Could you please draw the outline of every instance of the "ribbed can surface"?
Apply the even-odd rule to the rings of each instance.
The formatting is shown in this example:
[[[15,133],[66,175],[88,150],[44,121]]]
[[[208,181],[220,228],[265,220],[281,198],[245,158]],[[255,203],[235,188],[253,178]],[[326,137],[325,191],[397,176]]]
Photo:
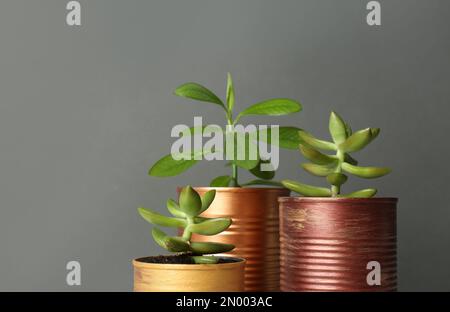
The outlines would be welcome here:
[[[281,266],[280,285],[282,291],[395,291],[397,287],[396,223],[396,208],[397,198],[377,198],[365,199],[286,197],[279,199],[280,205],[280,262]],[[371,261],[376,261],[380,264],[381,278],[381,284],[371,286],[367,281],[367,277],[373,267],[366,268]]]
[[[213,241],[233,244],[237,247],[228,254],[246,259],[245,274],[245,291],[279,291],[279,228],[278,197],[289,196],[290,191],[286,189],[274,188],[249,188],[221,187],[215,188],[216,196],[211,206],[202,216],[210,218],[217,217],[229,217],[233,220],[232,224],[226,231],[214,236],[193,235],[193,241]],[[194,189],[202,195],[211,188],[201,187]]]

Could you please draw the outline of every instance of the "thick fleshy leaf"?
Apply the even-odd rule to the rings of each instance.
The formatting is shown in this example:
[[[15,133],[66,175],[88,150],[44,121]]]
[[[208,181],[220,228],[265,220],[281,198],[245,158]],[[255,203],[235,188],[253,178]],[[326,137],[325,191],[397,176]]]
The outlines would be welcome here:
[[[325,177],[331,174],[335,171],[336,167],[337,166],[321,165],[310,163],[305,163],[301,165],[303,169],[311,174],[316,176]]]
[[[351,152],[355,152],[360,150],[370,143],[372,139],[372,135],[370,127],[366,129],[360,130],[354,133],[345,141],[339,145],[339,149],[346,153]]]
[[[201,197],[202,205],[200,212],[201,213],[208,209],[214,199],[216,194],[216,190],[209,190]]]
[[[337,144],[339,144],[343,142],[347,139],[347,129],[346,125],[344,121],[337,113],[333,112],[332,112],[330,116],[329,123],[329,130],[334,142]]]
[[[254,115],[264,115],[277,116],[286,115],[294,113],[301,111],[302,107],[300,103],[291,99],[282,98],[273,99],[267,100],[261,102],[250,106],[240,113],[236,119],[239,120],[241,116]]]
[[[271,136],[271,128],[263,129],[258,131],[258,136],[259,140],[268,144],[279,146],[279,147],[289,149],[297,149],[300,143],[300,139],[298,135],[298,131],[302,129],[295,127],[291,127],[283,126],[279,127],[278,144],[275,142],[272,143]]]
[[[327,176],[327,180],[331,185],[340,186],[346,182],[348,178],[345,174],[339,173],[333,173]]]
[[[234,89],[233,85],[233,81],[230,73],[228,73],[227,76],[227,90],[226,95],[227,107],[229,114],[231,114],[233,110],[235,101]]]
[[[227,229],[231,224],[231,219],[229,218],[213,218],[215,219],[210,219],[201,223],[193,224],[192,224],[188,226],[188,230],[194,233],[202,235],[215,235]]]
[[[391,172],[391,169],[383,167],[367,167],[355,166],[344,162],[342,165],[342,169],[347,172],[356,176],[369,179],[372,178],[377,178],[385,175]]]
[[[190,258],[192,258],[195,264],[215,264],[219,262],[219,258],[214,256],[193,256]]]
[[[156,243],[163,248],[169,251],[174,252],[183,252],[190,251],[190,246],[187,242],[182,239],[178,237],[172,237],[168,236],[162,231],[156,228],[152,228],[152,235]]]
[[[344,195],[340,195],[337,197],[350,198],[370,198],[374,196],[377,192],[377,190],[373,188],[368,188],[370,189],[365,189],[357,191]]]
[[[284,180],[280,182],[283,184],[284,188],[285,187],[292,191],[293,191],[308,197],[330,197],[331,195],[331,190],[327,188],[313,186],[305,184],[290,180]]]
[[[236,247],[235,246],[231,244],[227,244],[212,242],[191,242],[191,249],[193,253],[198,254],[212,254],[228,252],[234,249]]]
[[[262,171],[261,168],[261,164],[268,164],[271,162],[267,160],[260,160],[259,164],[249,171],[255,176],[261,179],[268,180],[272,179],[275,175],[275,171],[274,170],[268,171]]]
[[[179,197],[179,202],[180,210],[189,216],[195,216],[199,215],[200,212],[202,207],[202,203],[201,198],[197,192],[190,186],[188,185],[181,190]]]
[[[169,217],[162,215],[150,209],[139,207],[138,210],[139,214],[147,221],[153,224],[161,226],[170,227],[179,227],[184,228],[186,225],[186,221],[182,219]]]
[[[168,199],[166,205],[169,212],[174,216],[178,218],[185,218],[186,216],[180,209],[178,203],[176,202],[172,199]]]
[[[174,159],[171,154],[165,156],[159,160],[151,167],[149,171],[149,175],[159,177],[166,177],[179,175],[193,166],[199,161],[194,159],[199,155],[203,155],[203,151],[196,151],[191,153],[189,159],[183,160],[185,159],[177,160]]]
[[[229,176],[221,176],[214,178],[210,183],[210,187],[228,187],[230,183],[231,179],[231,177]]]
[[[303,130],[301,130],[297,132],[301,143],[317,149],[330,150],[334,151],[336,150],[336,146],[334,143],[322,140],[316,138],[310,134]]]
[[[336,158],[332,156],[324,154],[311,147],[307,145],[299,144],[299,148],[304,157],[314,163],[320,165],[329,165],[337,162]]]
[[[186,83],[176,88],[174,93],[175,95],[192,99],[200,101],[212,103],[217,104],[224,107],[223,102],[211,91],[205,87],[197,83]]]
[[[351,126],[349,124],[345,123],[346,132],[346,136],[347,138],[351,136],[353,133]]]

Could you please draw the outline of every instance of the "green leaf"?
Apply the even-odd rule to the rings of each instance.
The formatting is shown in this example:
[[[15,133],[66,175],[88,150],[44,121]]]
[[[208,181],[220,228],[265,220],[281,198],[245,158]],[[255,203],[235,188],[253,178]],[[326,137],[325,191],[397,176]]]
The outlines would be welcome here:
[[[258,164],[258,165],[251,169],[250,170],[250,171],[253,175],[257,177],[265,180],[269,180],[273,178],[275,176],[275,172],[274,170],[268,171],[262,171],[261,169],[261,165],[264,164],[268,164],[271,162],[268,160],[260,160]]]
[[[228,73],[227,78],[227,91],[226,96],[228,112],[231,115],[232,112],[234,107],[235,99],[233,83],[233,81],[230,73]]]
[[[355,166],[344,162],[342,165],[342,169],[347,172],[356,176],[369,179],[372,178],[377,178],[385,175],[391,172],[392,171],[388,168],[382,167],[365,167]]]
[[[205,87],[197,83],[186,83],[176,88],[174,93],[175,95],[192,99],[200,101],[212,103],[217,104],[225,108],[223,103],[218,96],[217,96],[211,91]]]
[[[299,142],[305,145],[307,145],[316,149],[330,150],[334,151],[336,150],[336,146],[334,143],[322,140],[320,140],[303,130],[298,131],[299,140],[301,141]]]
[[[370,143],[372,139],[372,135],[370,127],[366,129],[360,130],[354,133],[347,139],[342,143],[339,145],[339,149],[346,153],[351,152],[355,152],[360,150]]]
[[[300,140],[298,135],[298,131],[302,129],[295,127],[279,127],[279,140],[278,144],[274,144],[277,142],[271,142],[271,128],[259,130],[258,133],[258,140],[259,140],[268,144],[279,146],[279,147],[289,149],[297,149],[300,143]]]
[[[372,128],[370,129],[371,131],[371,141],[372,141],[378,136],[380,132],[380,128]]]
[[[219,176],[215,178],[210,182],[210,187],[228,187],[231,180],[231,177],[229,176]]]
[[[235,246],[231,244],[227,244],[212,242],[191,242],[191,250],[196,254],[212,254],[228,252],[234,249],[236,247]]]
[[[214,199],[216,194],[216,190],[209,190],[201,197],[202,205],[200,212],[201,213],[208,209]]]
[[[172,199],[168,199],[166,205],[169,212],[174,216],[178,218],[185,218],[186,216],[180,209],[178,203],[177,203]]]
[[[351,136],[353,132],[351,126],[346,123],[345,122],[346,136],[347,138]]]
[[[323,177],[327,176],[331,174],[335,171],[336,167],[337,166],[331,166],[319,165],[311,163],[305,163],[301,165],[303,169],[313,175]]]
[[[179,202],[180,210],[186,214],[187,215],[193,217],[199,215],[200,212],[202,208],[202,203],[201,199],[199,195],[192,187],[188,185],[181,190],[179,197]]]
[[[185,159],[177,160],[173,159],[171,154],[165,156],[159,160],[151,167],[149,171],[149,175],[157,177],[166,177],[179,175],[193,166],[199,161],[195,159],[198,154],[204,155],[202,151],[192,152],[189,159],[183,160]]]
[[[172,237],[168,236],[162,231],[156,228],[152,228],[152,235],[156,243],[163,248],[169,251],[174,252],[183,252],[190,251],[190,246],[187,242],[182,239],[178,237]]]
[[[215,264],[219,262],[219,258],[218,257],[210,256],[194,256],[190,257],[192,258],[195,264]]]
[[[337,144],[339,144],[343,142],[347,139],[347,129],[346,124],[343,120],[337,113],[333,112],[332,112],[330,116],[329,123],[329,130],[334,142]]]
[[[320,165],[329,165],[337,162],[337,158],[322,153],[313,148],[306,145],[301,144],[300,143],[299,148],[304,157],[314,163]]]
[[[236,135],[234,143],[234,159],[232,162],[243,169],[250,170],[256,167],[259,163],[258,147],[257,143],[253,140],[251,140],[251,137],[249,133],[245,133],[245,140],[244,159],[238,159],[238,142],[237,138],[238,134],[236,132]],[[254,151],[256,151],[256,155],[251,155],[250,154],[250,148],[251,146]],[[250,159],[251,156],[251,158],[255,158],[255,157],[252,156],[256,156],[256,158],[257,159]]]
[[[263,101],[259,103],[252,105],[244,110],[237,116],[236,120],[239,120],[242,116],[253,115],[262,115],[277,116],[286,115],[294,113],[301,111],[302,108],[301,104],[293,100],[284,98],[279,98],[273,99]]]
[[[331,193],[330,189],[326,188],[313,186],[305,184],[290,180],[284,180],[280,182],[284,185],[283,186],[290,190],[298,193],[308,197],[330,197]]]
[[[188,230],[191,232],[202,235],[215,235],[227,229],[231,224],[231,219],[229,218],[213,218],[215,219],[210,219],[203,222],[202,223],[192,224],[188,226]]]
[[[340,195],[337,197],[348,198],[370,198],[374,196],[377,192],[377,190],[373,188],[368,188],[370,189],[365,189],[357,191],[344,195]]]
[[[340,186],[346,182],[348,178],[345,174],[339,173],[333,173],[329,175],[328,174],[327,179],[328,183],[335,186]]]
[[[182,227],[182,228],[186,227],[186,221],[182,219],[177,218],[167,217],[151,210],[149,209],[144,208],[140,207],[138,210],[139,214],[147,221],[153,224],[161,226],[170,227]]]
[[[243,186],[259,185],[263,185],[279,187],[283,187],[283,184],[282,186],[281,182],[270,180],[255,179],[243,184],[240,185]]]

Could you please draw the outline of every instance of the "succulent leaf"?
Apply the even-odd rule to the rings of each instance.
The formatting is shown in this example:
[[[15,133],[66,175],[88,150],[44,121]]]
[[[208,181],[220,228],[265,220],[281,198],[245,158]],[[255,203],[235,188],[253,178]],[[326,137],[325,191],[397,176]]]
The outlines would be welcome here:
[[[178,218],[185,218],[186,216],[180,209],[178,203],[177,203],[172,199],[168,199],[166,205],[169,212],[174,216]]]
[[[192,258],[195,264],[215,264],[219,262],[219,258],[214,256],[193,256]]]
[[[202,206],[202,202],[200,197],[198,193],[190,186],[186,186],[181,190],[179,198],[179,202],[180,210],[186,214],[187,216],[191,216],[192,217],[196,216],[200,213]]]
[[[385,175],[391,172],[392,171],[388,168],[382,167],[367,167],[355,166],[344,162],[342,165],[342,169],[347,172],[356,176],[369,179],[373,178],[377,178]]]
[[[157,228],[153,228],[152,231],[152,235],[155,241],[159,245],[163,248],[169,251],[174,252],[185,252],[190,250],[190,247],[188,243],[182,239],[178,237],[174,237],[168,236],[162,231]]]
[[[322,140],[316,138],[310,134],[303,130],[298,131],[298,133],[300,140],[300,142],[304,144],[317,149],[330,150],[334,151],[336,150],[336,146],[334,143]]]
[[[329,175],[328,174],[327,179],[328,183],[335,186],[340,186],[344,184],[347,180],[348,178],[345,174],[339,173],[333,173]]]
[[[344,157],[344,161],[348,163],[353,165],[357,165],[358,163],[359,162],[347,153],[345,153]]]
[[[235,246],[231,244],[227,244],[212,242],[191,242],[191,251],[196,254],[211,254],[222,253],[227,252],[233,250]]]
[[[214,218],[202,222],[200,223],[192,224],[187,227],[187,229],[191,232],[202,235],[215,235],[227,229],[231,224],[231,219],[229,218]]]
[[[313,175],[321,177],[325,177],[331,174],[335,171],[336,166],[324,165],[319,165],[311,163],[303,163],[305,164],[301,164],[302,168],[306,171]]]
[[[334,163],[338,162],[337,161],[336,157],[333,157],[322,153],[311,147],[307,145],[299,144],[299,148],[304,157],[314,163],[320,165],[328,165]]]
[[[374,196],[377,192],[377,190],[373,188],[367,188],[369,189],[365,189],[357,191],[345,195],[341,195],[338,197],[349,198],[370,198]]]
[[[209,190],[201,197],[202,205],[200,212],[201,213],[208,209],[214,199],[216,194],[216,190]]]
[[[343,120],[337,113],[333,112],[332,112],[330,116],[329,123],[329,130],[334,142],[337,144],[341,144],[343,142],[347,139],[347,129],[346,124]]]
[[[141,206],[138,210],[139,214],[147,221],[150,223],[157,225],[169,227],[179,227],[184,228],[186,225],[186,221],[182,219],[178,218],[167,217],[151,210],[147,208],[143,208]]]
[[[331,193],[330,189],[326,188],[313,186],[305,184],[290,180],[284,180],[281,182],[283,186],[290,190],[298,193],[308,197],[330,197]]]
[[[354,133],[345,141],[339,145],[339,149],[346,153],[359,151],[360,150],[370,143],[372,139],[372,133],[370,128],[360,130]]]

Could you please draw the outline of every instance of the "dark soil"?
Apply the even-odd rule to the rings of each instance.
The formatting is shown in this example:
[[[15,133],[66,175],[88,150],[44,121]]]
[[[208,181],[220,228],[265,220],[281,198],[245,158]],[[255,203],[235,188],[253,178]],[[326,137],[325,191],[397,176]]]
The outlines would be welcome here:
[[[192,260],[190,256],[185,254],[179,254],[177,255],[172,255],[166,256],[162,255],[156,256],[145,257],[137,259],[137,261],[147,263],[152,263],[175,264],[195,264]],[[231,257],[220,257],[218,263],[232,263],[241,261],[240,259]]]

